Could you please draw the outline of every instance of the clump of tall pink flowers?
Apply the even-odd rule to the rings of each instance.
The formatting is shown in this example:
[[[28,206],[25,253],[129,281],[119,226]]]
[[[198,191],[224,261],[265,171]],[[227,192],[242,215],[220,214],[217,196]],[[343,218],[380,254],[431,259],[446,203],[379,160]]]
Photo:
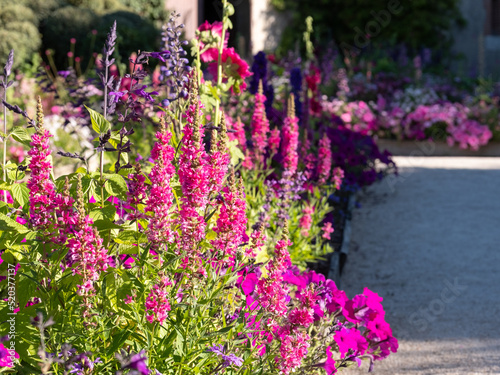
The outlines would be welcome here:
[[[287,248],[292,244],[288,237],[288,229],[285,224],[283,231],[282,238],[276,243],[274,255],[266,266],[267,277],[260,280],[257,285],[257,293],[259,296],[259,302],[263,308],[278,317],[286,315],[287,310],[287,299],[289,288],[283,284],[283,275],[290,266],[291,262],[290,256]]]
[[[298,160],[298,142],[299,136],[298,123],[298,119],[295,114],[294,96],[292,93],[288,100],[288,111],[283,126],[282,134],[283,134],[282,144],[283,164],[284,168],[292,174],[296,173]]]
[[[230,162],[230,156],[228,153],[228,140],[226,123],[226,119],[223,113],[222,116],[218,131],[213,130],[211,136],[211,141],[210,154],[206,156],[207,158],[209,169],[209,192],[217,194],[223,185],[225,176],[226,176]]]
[[[331,142],[327,134],[325,133],[322,138],[319,142],[318,157],[318,164],[317,168],[318,180],[318,184],[322,185],[326,184],[330,176],[332,165],[332,159]]]
[[[37,121],[36,132],[32,135],[31,148],[28,153],[31,158],[29,166],[31,171],[31,175],[27,185],[29,192],[29,200],[30,222],[33,227],[43,232],[47,232],[52,224],[52,219],[54,208],[54,201],[56,193],[54,184],[51,179],[52,165],[50,157],[51,152],[49,148],[49,138],[53,136],[44,127],[44,121],[42,104],[40,96],[38,97],[37,110],[36,115]]]
[[[166,275],[161,274],[159,282],[153,286],[145,301],[146,317],[150,323],[157,322],[161,324],[165,321],[171,308],[168,298],[169,291],[168,286],[173,285]]]
[[[214,257],[221,265],[232,265],[236,252],[245,235],[247,220],[245,212],[246,206],[246,202],[243,191],[243,185],[237,186],[235,179],[234,173],[232,170],[228,178],[227,185],[223,190],[221,194],[221,202],[220,212],[215,226],[213,229],[217,234],[217,238],[211,241],[213,247]]]
[[[198,245],[205,235],[206,224],[204,214],[208,202],[210,191],[210,175],[211,169],[208,161],[208,157],[202,142],[204,131],[201,121],[202,115],[195,78],[191,82],[189,105],[186,115],[186,123],[183,130],[182,144],[178,161],[178,174],[183,196],[181,200],[179,216],[181,234],[178,246],[187,254],[184,260],[185,265],[196,263],[201,264],[197,250]]]
[[[157,141],[152,149],[151,156],[155,163],[149,175],[151,182],[151,187],[150,194],[146,201],[146,206],[145,211],[152,213],[147,231],[148,238],[151,243],[153,251],[157,249],[161,246],[174,242],[175,236],[172,227],[173,222],[171,208],[174,197],[170,183],[175,171],[172,161],[174,157],[174,149],[170,144],[171,134],[166,126],[166,120],[162,117],[160,123],[160,128],[156,135]],[[138,192],[142,193],[142,187],[140,183],[138,186]]]
[[[76,209],[75,217],[76,223],[68,227],[67,231],[69,238],[67,242],[68,252],[66,256],[67,260],[66,266],[72,268],[73,274],[77,274],[81,276],[82,280],[80,285],[77,285],[77,294],[84,296],[94,295],[94,282],[98,280],[101,273],[105,271],[109,266],[109,259],[107,250],[103,245],[103,240],[99,235],[96,228],[92,227],[93,221],[86,213],[84,205],[81,178],[81,174],[78,174],[78,179]]]
[[[266,116],[265,107],[265,102],[266,98],[263,92],[262,82],[259,82],[259,87],[258,91],[255,95],[255,104],[251,122],[252,136],[254,160],[261,165],[263,165],[267,144],[269,129],[269,122]]]

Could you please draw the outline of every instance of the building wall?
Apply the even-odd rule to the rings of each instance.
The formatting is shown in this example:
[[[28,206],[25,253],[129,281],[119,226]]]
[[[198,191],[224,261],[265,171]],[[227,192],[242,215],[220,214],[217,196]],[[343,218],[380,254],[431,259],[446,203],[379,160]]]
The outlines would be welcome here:
[[[175,10],[176,11],[181,14],[180,18],[185,25],[185,35],[188,40],[194,38],[196,29],[197,29],[199,20],[199,13],[198,0],[165,0],[166,8],[171,11]]]
[[[457,73],[472,76],[477,76],[490,77],[496,79],[500,78],[500,35],[493,35],[495,27],[491,22],[495,22],[492,16],[493,6],[493,0],[461,0],[461,10],[463,15],[467,22],[467,26],[463,29],[454,31],[454,51],[463,55],[464,59],[457,59],[454,64],[454,68]]]

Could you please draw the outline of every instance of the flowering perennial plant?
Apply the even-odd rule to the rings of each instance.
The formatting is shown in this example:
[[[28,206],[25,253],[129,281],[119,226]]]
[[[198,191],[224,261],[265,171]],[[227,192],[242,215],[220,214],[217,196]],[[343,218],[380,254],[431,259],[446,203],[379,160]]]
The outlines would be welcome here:
[[[161,91],[149,92],[144,68],[149,56],[165,62],[172,57],[183,58],[177,34],[179,27],[166,29],[170,50],[143,53],[133,59],[128,88],[123,89],[119,79],[108,77],[116,35],[116,23],[107,38],[101,69],[104,88],[103,115],[89,108],[96,163],[90,163],[78,154],[62,152],[53,158],[86,163],[75,167],[73,172],[57,176],[62,171],[53,167],[50,129],[44,124],[42,103],[38,100],[36,122],[23,109],[10,105],[5,107],[27,118],[32,127],[18,126],[9,135],[30,148],[28,162],[5,164],[5,177],[1,187],[6,193],[0,208],[0,273],[11,276],[9,265],[15,265],[16,296],[0,301],[0,311],[15,314],[26,324],[18,325],[20,340],[13,360],[6,360],[0,346],[0,365],[20,373],[131,374],[248,374],[333,373],[364,358],[383,359],[398,346],[385,319],[380,297],[367,289],[351,300],[330,281],[315,272],[305,271],[305,264],[322,254],[323,242],[333,231],[332,223],[323,221],[330,210],[326,199],[341,184],[343,169],[327,151],[333,149],[328,131],[317,146],[311,136],[308,151],[316,158],[307,165],[298,154],[300,134],[292,96],[289,101],[287,120],[270,131],[262,91],[256,94],[253,120],[248,124],[226,117],[208,94],[208,81],[201,86],[201,69],[178,83],[176,106],[161,105],[163,113],[156,124],[154,144],[148,157],[137,156],[135,167],[131,161],[135,124],[145,108],[162,102]],[[194,53],[217,67],[217,90],[242,90],[247,67],[225,43],[231,6],[223,0],[223,23],[202,26]],[[245,150],[252,168],[241,165]],[[120,101],[126,103],[124,112],[114,112]],[[182,77],[189,69],[179,68],[185,61],[175,68]],[[130,125],[116,130],[116,123],[127,121]],[[245,124],[253,138],[247,146]],[[117,152],[119,157],[112,161],[108,153]],[[313,177],[306,182],[305,170]]]

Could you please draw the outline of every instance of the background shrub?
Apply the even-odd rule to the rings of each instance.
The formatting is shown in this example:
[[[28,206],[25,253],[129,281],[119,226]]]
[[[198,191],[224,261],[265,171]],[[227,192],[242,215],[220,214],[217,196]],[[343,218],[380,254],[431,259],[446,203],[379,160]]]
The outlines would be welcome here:
[[[336,0],[270,0],[276,9],[290,12],[291,20],[284,32],[279,51],[283,52],[294,49],[297,42],[302,42],[302,34],[305,30],[305,21],[306,16],[312,16],[314,21],[314,41],[316,46],[324,45],[333,39],[339,47],[343,42],[354,46],[354,39],[359,32],[354,28],[360,28],[364,34],[367,23],[376,19],[374,15],[388,8],[389,0],[358,0],[354,1]],[[448,50],[451,45],[452,39],[450,31],[455,25],[462,26],[466,23],[459,10],[459,0],[443,0],[437,1],[423,0],[399,1],[399,6],[402,10],[398,15],[391,15],[391,19],[372,39],[370,46],[404,44],[408,47],[410,56],[416,54],[420,48],[426,48]]]
[[[118,43],[117,50],[122,61],[126,61],[132,52],[139,50],[154,50],[159,48],[159,36],[161,26],[169,17],[162,0],[5,0],[0,0],[0,29],[2,37],[0,41],[0,62],[5,61],[11,48],[16,47],[16,56],[14,68],[18,68],[24,61],[31,60],[34,53],[50,49],[54,51],[54,60],[58,69],[66,69],[68,64],[67,53],[70,49],[70,38],[76,38],[75,55],[82,58],[82,66],[86,66],[88,59],[92,57],[92,52],[100,53],[102,45],[112,23],[116,18],[118,25]],[[92,44],[92,32],[95,28],[99,33],[97,42]],[[44,58],[46,53],[41,53]]]

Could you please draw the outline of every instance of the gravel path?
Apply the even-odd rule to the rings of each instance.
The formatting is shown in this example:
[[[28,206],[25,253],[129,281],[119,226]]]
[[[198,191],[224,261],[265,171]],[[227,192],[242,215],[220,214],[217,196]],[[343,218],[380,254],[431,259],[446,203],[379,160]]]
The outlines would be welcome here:
[[[362,207],[353,212],[351,244],[341,286],[351,296],[362,292],[364,285],[379,293],[384,299],[387,320],[393,328],[394,335],[401,341],[399,351],[384,361],[375,364],[374,374],[408,375],[439,374],[500,374],[500,158],[396,157],[396,162],[400,169],[400,177],[387,179],[362,192],[357,198]],[[347,370],[346,374],[367,373],[367,363],[361,369]]]

